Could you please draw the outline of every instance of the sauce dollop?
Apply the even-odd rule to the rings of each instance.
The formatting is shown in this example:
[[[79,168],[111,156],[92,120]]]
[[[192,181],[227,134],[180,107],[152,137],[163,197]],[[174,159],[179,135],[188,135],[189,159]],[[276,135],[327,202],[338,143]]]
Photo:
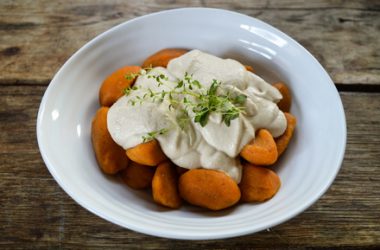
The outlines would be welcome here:
[[[167,68],[155,67],[146,74],[139,76],[135,83],[136,90],[127,95],[120,98],[109,110],[107,120],[108,129],[114,141],[125,149],[131,148],[141,143],[144,136],[153,131],[161,131],[165,128],[165,133],[159,134],[156,137],[165,155],[178,166],[189,169],[198,168],[215,169],[225,172],[239,184],[242,172],[242,167],[238,156],[243,147],[254,139],[256,130],[263,128],[269,130],[274,137],[280,136],[285,131],[287,124],[284,114],[278,108],[276,104],[282,97],[278,90],[258,76],[246,70],[245,66],[235,60],[229,59],[223,59],[197,50],[193,50],[170,61]],[[228,127],[222,120],[222,115],[218,113],[211,113],[206,126],[201,126],[198,122],[194,122],[194,113],[190,110],[187,114],[189,118],[185,130],[178,120],[183,110],[183,104],[179,103],[177,108],[169,108],[170,102],[167,95],[161,102],[145,100],[136,104],[136,97],[140,97],[147,93],[147,89],[154,92],[169,91],[176,87],[178,83],[186,75],[190,75],[202,84],[203,88],[208,89],[215,79],[221,83],[219,91],[226,91],[237,94],[243,94],[247,96],[243,106],[244,110],[237,118],[232,120]],[[164,84],[157,84],[156,76],[165,75]]]

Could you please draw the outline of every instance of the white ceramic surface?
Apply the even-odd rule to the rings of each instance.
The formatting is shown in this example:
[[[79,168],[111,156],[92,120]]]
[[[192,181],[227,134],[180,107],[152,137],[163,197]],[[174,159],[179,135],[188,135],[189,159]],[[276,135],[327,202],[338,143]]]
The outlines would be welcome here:
[[[43,98],[38,115],[37,126],[38,142],[42,156],[49,170],[61,187],[78,203],[95,214],[118,225],[140,232],[157,236],[181,239],[213,239],[237,236],[256,232],[279,224],[297,215],[316,201],[330,186],[339,170],[344,154],[346,139],[346,128],[344,112],[340,98],[331,79],[314,57],[295,41],[283,33],[262,21],[233,12],[215,9],[191,8],[160,12],[137,18],[119,25],[93,39],[72,56],[62,67],[51,82]],[[290,146],[277,165],[276,170],[282,181],[282,187],[276,196],[267,202],[256,204],[241,204],[231,209],[218,212],[209,212],[185,205],[179,210],[170,210],[160,207],[153,203],[149,193],[142,191],[135,191],[125,186],[117,179],[102,174],[97,165],[91,145],[90,138],[91,121],[98,107],[98,90],[103,79],[114,70],[124,65],[139,64],[149,55],[161,49],[172,47],[196,48],[223,57],[230,57],[253,66],[260,75],[270,82],[281,80],[289,84],[294,98],[291,112],[299,119],[295,135]]]

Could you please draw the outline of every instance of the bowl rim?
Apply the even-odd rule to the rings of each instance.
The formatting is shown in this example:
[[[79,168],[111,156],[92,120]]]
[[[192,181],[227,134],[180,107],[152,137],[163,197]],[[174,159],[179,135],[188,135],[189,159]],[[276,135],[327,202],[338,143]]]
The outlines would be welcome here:
[[[129,229],[142,233],[165,238],[188,240],[208,240],[230,238],[249,234],[261,231],[278,225],[290,219],[295,217],[304,211],[316,202],[328,189],[332,184],[341,168],[345,153],[347,138],[347,129],[345,113],[339,94],[336,88],[333,95],[338,101],[339,109],[342,116],[340,127],[342,141],[341,142],[341,147],[335,160],[337,165],[329,180],[314,194],[312,198],[297,208],[265,226],[252,228],[235,229],[227,232],[216,232],[212,236],[192,235],[188,236],[181,234],[176,234],[170,231],[149,229],[115,220],[103,212],[88,205],[79,197],[68,188],[65,183],[57,173],[49,158],[47,149],[42,141],[41,136],[43,132],[42,128],[43,118],[48,97],[58,83],[57,79],[65,67],[75,58],[85,50],[89,49],[94,44],[116,30],[125,25],[131,25],[135,22],[154,16],[180,12],[217,12],[221,14],[225,14],[232,15],[244,18],[250,18],[276,31],[276,32],[290,41],[300,50],[309,56],[319,68],[324,74],[325,72],[332,85],[335,85],[326,71],[311,53],[302,46],[295,40],[288,35],[271,25],[253,17],[233,11],[223,9],[198,7],[191,7],[189,8],[179,8],[155,12],[130,19],[119,24],[99,34],[87,42],[71,56],[67,60],[56,73],[49,84],[43,96],[38,112],[36,126],[37,141],[40,152],[46,166],[53,177],[64,191],[77,203],[92,213],[112,223],[120,226]]]

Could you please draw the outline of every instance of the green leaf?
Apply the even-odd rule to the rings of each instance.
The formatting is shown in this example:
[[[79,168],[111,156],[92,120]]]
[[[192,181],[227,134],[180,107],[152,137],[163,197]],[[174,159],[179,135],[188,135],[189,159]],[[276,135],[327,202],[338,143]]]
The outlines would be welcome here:
[[[176,88],[180,88],[184,85],[183,80],[180,80],[177,84]]]
[[[198,87],[199,88],[201,88],[202,87],[199,81],[197,80],[195,80],[191,83],[194,85]]]
[[[194,122],[199,123],[203,127],[207,124],[209,115],[209,111],[205,111],[207,112],[202,112],[198,114],[194,117]]]
[[[143,143],[150,141],[154,139],[159,135],[161,135],[166,134],[169,130],[166,128],[165,128],[155,131],[148,132],[146,135],[142,136]]]
[[[247,96],[243,94],[236,96],[234,100],[235,103],[238,104],[244,104],[247,98]]]
[[[208,120],[209,113],[207,112],[205,113],[201,116],[200,123],[203,128],[206,124],[207,124]]]
[[[213,82],[210,87],[208,91],[208,95],[216,95],[217,89],[219,86],[219,84],[214,78]]]

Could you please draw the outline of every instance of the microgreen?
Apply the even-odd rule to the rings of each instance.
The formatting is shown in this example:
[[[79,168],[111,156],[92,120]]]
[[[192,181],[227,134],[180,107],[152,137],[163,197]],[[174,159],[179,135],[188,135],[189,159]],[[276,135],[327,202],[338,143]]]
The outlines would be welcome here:
[[[183,78],[174,83],[173,87],[170,91],[163,90],[159,91],[155,91],[150,88],[145,89],[134,87],[125,89],[124,92],[127,96],[133,91],[140,89],[145,91],[142,96],[135,96],[128,101],[133,105],[139,103],[141,104],[145,101],[157,102],[162,103],[165,99],[168,100],[168,110],[180,109],[181,115],[177,117],[177,122],[181,129],[184,129],[190,121],[190,110],[193,114],[194,123],[199,123],[202,127],[206,126],[208,122],[210,113],[217,113],[221,114],[222,120],[226,126],[230,126],[232,120],[236,119],[244,110],[244,106],[247,96],[243,94],[232,94],[229,92],[225,93],[220,81],[214,80],[211,85],[207,88],[201,84],[198,80],[194,79],[193,75],[186,72]],[[157,82],[158,86],[165,84],[171,83],[165,74],[160,73],[155,75],[147,75],[147,79],[153,79]],[[142,137],[144,141],[148,141],[158,135],[166,133],[168,129],[165,128],[157,131],[153,131]]]
[[[151,71],[153,69],[151,65],[149,67],[143,68],[137,73],[129,73],[124,76],[127,80],[132,80],[137,77],[139,76],[148,74],[150,70]]]
[[[149,132],[145,135],[143,137],[142,135],[143,143],[148,142],[154,139],[159,135],[163,135],[167,133],[169,130],[166,128],[165,128],[158,130]]]
[[[130,95],[131,92],[138,89],[138,87],[136,86],[131,86],[133,87],[128,87],[123,90],[123,91],[126,96]]]
[[[140,73],[128,73],[130,74],[126,74],[125,77],[127,80],[132,80],[136,77],[140,75]]]
[[[163,80],[168,81],[168,77],[163,74],[158,74],[160,75],[148,75],[147,78],[150,79],[152,78],[155,79],[158,84],[158,86],[160,86],[164,84]]]
[[[217,91],[221,84],[222,83],[213,79],[213,82],[207,91],[207,94],[200,96],[199,101],[192,111],[194,112],[195,116],[194,121],[199,123],[203,127],[207,124],[209,115],[213,112],[220,113],[222,116],[222,121],[228,126],[230,126],[231,120],[236,119],[243,110],[243,105],[247,97],[244,95],[238,95],[232,98],[229,93],[226,95],[218,95]]]

